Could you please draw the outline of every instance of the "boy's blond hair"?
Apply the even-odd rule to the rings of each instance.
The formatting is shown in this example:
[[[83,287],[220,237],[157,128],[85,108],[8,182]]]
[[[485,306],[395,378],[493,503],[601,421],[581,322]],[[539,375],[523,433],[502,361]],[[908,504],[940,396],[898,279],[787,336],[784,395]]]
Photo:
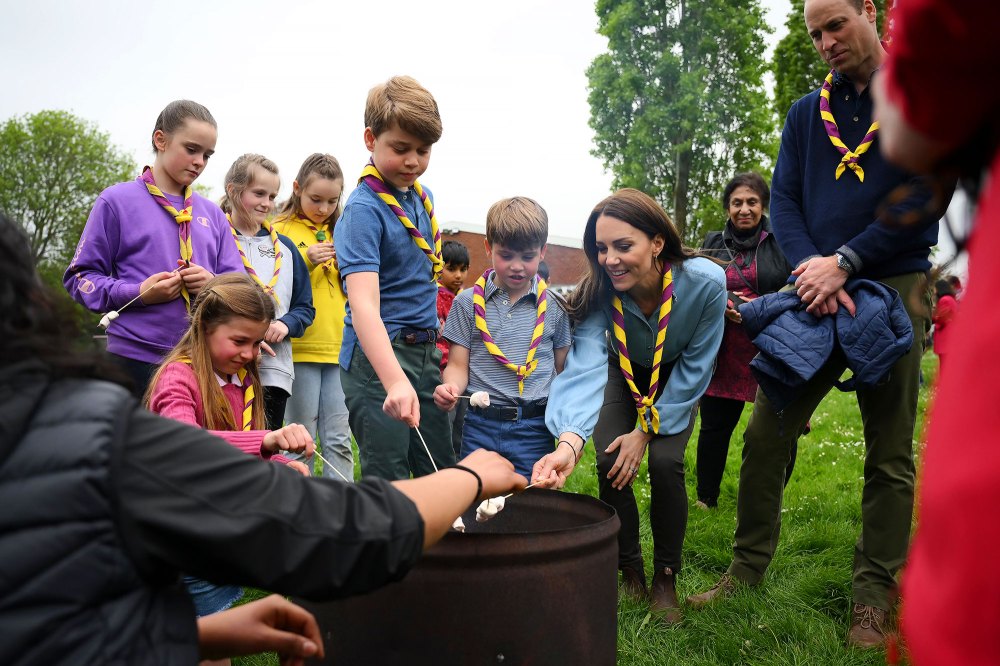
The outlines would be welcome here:
[[[443,129],[438,106],[433,96],[414,79],[408,76],[396,76],[370,89],[367,99],[364,118],[366,127],[370,127],[376,138],[395,124],[404,131],[429,144],[434,144],[440,139]]]
[[[545,210],[534,200],[526,197],[514,197],[501,200],[492,205],[487,214],[486,227],[486,238],[491,246],[497,244],[519,251],[543,247],[547,242],[548,220]]]

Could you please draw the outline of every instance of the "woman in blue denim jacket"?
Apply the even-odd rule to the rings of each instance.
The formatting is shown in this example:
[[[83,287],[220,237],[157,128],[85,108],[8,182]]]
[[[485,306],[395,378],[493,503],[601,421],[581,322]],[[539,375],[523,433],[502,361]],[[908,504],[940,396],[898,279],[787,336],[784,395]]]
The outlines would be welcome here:
[[[682,245],[679,234],[662,208],[650,197],[634,189],[622,189],[599,203],[590,215],[584,233],[584,248],[590,269],[569,300],[567,310],[577,325],[565,368],[552,384],[546,415],[547,426],[560,440],[555,450],[536,463],[532,479],[553,478],[559,486],[572,471],[588,438],[593,435],[596,451],[600,498],[615,508],[620,518],[619,561],[626,592],[650,596],[651,608],[664,623],[673,624],[681,619],[675,588],[687,518],[688,504],[684,479],[684,451],[693,427],[694,407],[708,385],[723,332],[726,301],[724,270],[715,262]],[[652,591],[647,591],[639,534],[639,513],[632,487],[648,450],[647,469],[651,487],[650,517],[654,546]]]

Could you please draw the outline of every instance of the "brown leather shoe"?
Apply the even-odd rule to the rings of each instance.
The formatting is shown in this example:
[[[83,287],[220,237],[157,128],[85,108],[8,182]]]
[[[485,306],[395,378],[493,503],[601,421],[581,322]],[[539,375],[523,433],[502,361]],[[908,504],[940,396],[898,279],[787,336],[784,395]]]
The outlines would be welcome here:
[[[702,593],[690,596],[686,600],[689,605],[696,609],[701,608],[715,601],[732,595],[736,588],[736,579],[732,577],[729,573],[725,573],[713,587]]]
[[[655,572],[652,582],[650,594],[650,611],[663,623],[669,626],[681,622],[682,616],[678,599],[676,593],[676,577],[671,568],[667,567]]]
[[[848,646],[865,649],[878,648],[884,648],[886,643],[886,634],[888,629],[887,618],[887,611],[877,607],[858,603],[853,603],[851,626],[849,630],[847,641]]]
[[[621,583],[623,592],[634,599],[639,600],[645,599],[648,595],[648,591],[644,572],[630,567],[621,567]]]

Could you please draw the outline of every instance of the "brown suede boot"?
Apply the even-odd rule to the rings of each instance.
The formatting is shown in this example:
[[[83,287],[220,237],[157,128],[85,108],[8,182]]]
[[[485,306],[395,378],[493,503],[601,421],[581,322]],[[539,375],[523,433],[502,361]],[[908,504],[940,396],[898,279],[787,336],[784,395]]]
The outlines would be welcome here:
[[[682,616],[676,592],[676,576],[668,566],[655,572],[652,583],[650,594],[650,611],[663,623],[670,626],[681,622]]]
[[[736,584],[735,580],[730,574],[725,573],[713,587],[706,591],[699,594],[688,596],[687,601],[688,605],[696,609],[701,608],[716,600],[731,596],[735,590]]]
[[[648,595],[648,591],[644,573],[641,569],[637,569],[630,567],[621,567],[621,585],[624,593],[636,600],[644,600]]]
[[[854,602],[852,610],[852,620],[847,639],[848,646],[865,649],[877,648],[884,649],[886,642],[886,635],[888,631],[887,612],[880,608]]]

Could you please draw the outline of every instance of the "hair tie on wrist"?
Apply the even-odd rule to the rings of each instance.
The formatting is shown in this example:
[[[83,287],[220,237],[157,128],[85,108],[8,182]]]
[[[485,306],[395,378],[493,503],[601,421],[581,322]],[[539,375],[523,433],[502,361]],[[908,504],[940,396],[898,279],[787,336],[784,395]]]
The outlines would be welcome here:
[[[477,482],[477,490],[476,495],[472,503],[475,503],[483,493],[483,481],[479,474],[473,470],[461,464],[454,464],[446,469],[456,469],[464,471],[474,476]]]
[[[557,446],[560,444],[565,444],[570,447],[573,453],[575,460],[575,462],[579,462],[580,457],[582,454],[582,446],[579,454],[573,445],[569,441],[565,440],[559,440]]]

